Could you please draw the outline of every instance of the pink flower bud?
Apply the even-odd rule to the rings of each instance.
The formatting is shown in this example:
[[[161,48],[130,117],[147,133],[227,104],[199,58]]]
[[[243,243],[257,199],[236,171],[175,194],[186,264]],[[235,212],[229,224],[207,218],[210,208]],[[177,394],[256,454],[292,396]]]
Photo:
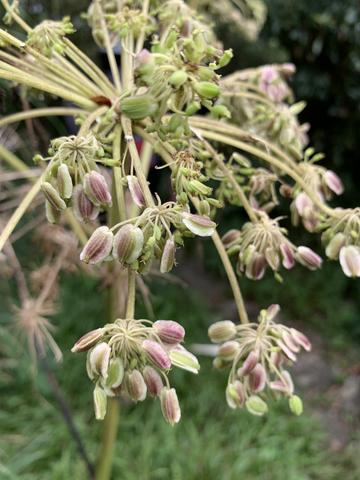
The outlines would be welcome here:
[[[231,340],[222,344],[219,348],[218,352],[218,356],[222,359],[226,361],[232,361],[240,350],[240,346],[238,342],[233,340]]]
[[[282,372],[281,370],[281,378],[278,379],[270,383],[270,388],[273,390],[279,391],[288,395],[293,393],[294,389],[293,381],[292,380],[291,376],[288,371],[283,370]]]
[[[282,339],[286,346],[295,353],[297,353],[300,351],[300,347],[291,334],[286,330],[285,329],[282,333]]]
[[[223,245],[224,243],[225,248],[227,248],[230,246],[240,238],[241,234],[239,230],[235,229],[232,229],[223,235],[222,240]]]
[[[258,354],[253,351],[251,351],[245,360],[242,366],[237,371],[237,375],[240,379],[243,376],[250,374],[257,364],[259,359]]]
[[[237,333],[236,326],[233,322],[228,320],[223,320],[225,321],[220,321],[213,324],[209,327],[208,332],[209,337],[213,343],[221,343],[225,341],[230,340],[235,337],[236,333]]]
[[[157,342],[150,340],[143,340],[142,346],[147,356],[152,363],[156,366],[161,369],[167,370],[171,368],[171,361],[167,353],[162,346]]]
[[[165,243],[162,254],[161,258],[160,267],[160,272],[163,273],[167,273],[171,271],[174,265],[175,261],[175,253],[176,249],[175,242],[173,238],[168,238]]]
[[[181,417],[181,412],[175,388],[171,388],[164,387],[161,392],[160,395],[161,409],[165,420],[172,426],[179,422]]]
[[[264,276],[266,269],[266,267],[267,263],[264,255],[260,253],[256,252],[254,252],[251,259],[246,268],[246,273],[245,271],[247,278],[249,278],[255,280],[260,280]]]
[[[95,376],[100,376],[106,380],[108,374],[108,370],[110,358],[111,350],[109,346],[106,342],[101,342],[94,347],[89,353],[89,362],[90,372]]]
[[[72,353],[88,351],[91,348],[102,338],[104,329],[102,328],[98,328],[98,329],[90,331],[80,338],[74,345],[71,350]]]
[[[86,263],[95,264],[100,262],[110,255],[112,249],[113,243],[113,234],[108,227],[103,226],[96,229],[91,236],[80,254],[80,260]]]
[[[286,243],[281,243],[279,247],[282,255],[282,264],[284,268],[289,269],[293,268],[295,264],[295,260],[292,248]]]
[[[62,198],[61,198],[59,193],[50,182],[44,182],[41,184],[41,188],[44,194],[47,201],[51,204],[53,208],[59,211],[67,209],[66,208],[66,204]]]
[[[249,386],[253,393],[257,393],[262,391],[265,387],[266,383],[266,372],[262,364],[258,363],[252,370],[249,375]]]
[[[246,398],[245,389],[243,385],[240,381],[236,380],[232,383],[229,383],[226,389],[226,400],[229,407],[233,409],[240,408],[244,403]]]
[[[280,311],[280,305],[278,304],[271,304],[266,310],[266,317],[268,320],[272,320],[277,316]]]
[[[135,369],[126,375],[126,385],[127,391],[131,399],[136,402],[145,400],[147,393],[147,386],[142,375],[139,371]]]
[[[321,267],[322,263],[322,258],[309,248],[305,246],[299,246],[297,249],[297,253],[296,257],[299,262],[311,270],[314,270]]]
[[[345,275],[349,277],[360,277],[360,248],[356,246],[350,245],[349,246],[345,246],[341,248],[339,257],[340,261],[340,264]]]
[[[145,205],[144,196],[138,180],[137,177],[133,176],[134,175],[130,175],[125,178],[127,178],[128,186],[131,197],[133,201],[138,207],[142,207]]]
[[[336,195],[340,195],[344,192],[344,187],[342,182],[338,175],[334,172],[330,170],[327,170],[324,175],[324,180],[329,189],[333,191]]]
[[[185,329],[178,323],[174,321],[168,320],[157,320],[153,325],[154,330],[155,328],[156,333],[162,341],[168,344],[176,344],[182,342],[184,338],[185,334]]]
[[[131,264],[137,260],[140,255],[141,255],[144,243],[144,236],[142,230],[138,227],[131,224],[126,224],[119,229],[114,238],[113,257],[121,263]]]
[[[344,234],[338,231],[330,241],[327,246],[325,252],[328,258],[332,259],[333,260],[337,260],[339,256],[340,251],[343,246],[345,246],[346,240],[346,238]]]
[[[94,170],[84,176],[84,190],[87,196],[92,200],[95,205],[106,205],[111,206],[112,200],[108,185],[103,175],[98,172]]]
[[[291,334],[296,343],[306,350],[306,351],[310,351],[312,347],[311,344],[311,343],[307,337],[301,332],[293,328],[290,329],[291,333]]]
[[[152,396],[159,396],[163,387],[163,383],[161,375],[153,368],[149,366],[146,366],[142,372],[144,380],[147,386],[148,393]]]
[[[196,235],[203,237],[211,236],[214,232],[216,227],[216,223],[206,216],[196,214],[192,214],[187,212],[182,212],[182,220],[185,225],[190,231]]]
[[[304,216],[308,211],[313,209],[313,203],[309,197],[308,196],[308,195],[303,192],[302,192],[296,196],[295,201],[295,206],[297,211],[300,216]]]
[[[74,189],[73,193],[72,202],[73,211],[76,218],[81,222],[85,222],[94,221],[97,217],[99,213],[99,208],[94,205],[91,201],[86,195],[81,185],[77,185]]]
[[[281,340],[279,338],[277,341],[277,344],[281,349],[287,358],[294,362],[298,359],[297,358],[293,351]]]

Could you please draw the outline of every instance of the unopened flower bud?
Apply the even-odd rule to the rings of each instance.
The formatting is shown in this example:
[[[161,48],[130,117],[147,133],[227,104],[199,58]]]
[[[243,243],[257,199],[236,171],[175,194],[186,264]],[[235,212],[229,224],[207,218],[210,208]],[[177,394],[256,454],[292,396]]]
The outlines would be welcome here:
[[[171,361],[168,354],[162,346],[162,345],[155,341],[149,340],[143,340],[142,347],[146,354],[149,360],[157,367],[162,369],[167,370],[171,368]]]
[[[216,118],[226,118],[230,119],[231,117],[231,113],[229,109],[224,105],[219,104],[214,106],[211,109],[211,114]]]
[[[212,188],[205,185],[199,181],[195,179],[188,182],[188,187],[190,191],[196,194],[201,195],[207,196],[211,194],[212,192]]]
[[[95,206],[93,202],[88,198],[83,189],[82,185],[76,185],[73,192],[72,203],[73,211],[76,218],[81,222],[85,222],[94,221],[97,217],[99,213],[99,208]]]
[[[61,212],[56,208],[47,200],[45,200],[45,207],[46,217],[49,223],[54,224],[59,222],[61,217]]]
[[[270,388],[273,390],[281,392],[288,395],[293,393],[294,387],[293,382],[291,376],[288,371],[282,370],[281,373],[281,377],[274,381],[270,383]]]
[[[267,405],[259,396],[253,395],[246,401],[246,407],[249,412],[250,413],[257,416],[261,416],[268,412],[268,407]]]
[[[299,246],[297,249],[297,254],[296,256],[299,262],[311,270],[314,270],[320,268],[322,264],[322,260],[320,256],[315,253],[314,251],[307,247],[303,246]]]
[[[134,370],[126,375],[126,385],[127,391],[131,399],[136,402],[145,400],[147,393],[147,387],[143,377],[141,373],[137,370]]]
[[[330,241],[327,246],[325,252],[328,258],[333,259],[331,260],[336,260],[338,259],[341,248],[344,246],[346,242],[346,238],[344,234],[338,231]]]
[[[296,395],[292,395],[289,399],[289,407],[291,412],[298,416],[302,414],[303,412],[303,406],[302,401],[300,397]]]
[[[61,197],[67,199],[71,198],[73,190],[73,185],[71,176],[68,168],[66,164],[61,164],[58,169],[57,174],[57,183],[59,192]]]
[[[198,102],[191,102],[187,107],[185,111],[185,113],[187,116],[191,116],[193,115],[201,109],[201,104]]]
[[[175,254],[176,248],[174,239],[171,237],[166,240],[163,250],[161,258],[160,267],[160,272],[163,273],[167,273],[171,271],[174,265],[175,261]]]
[[[277,316],[280,311],[280,305],[278,304],[271,304],[266,310],[266,317],[268,320],[272,320]]]
[[[96,345],[89,353],[89,363],[90,369],[93,375],[93,378],[97,376],[101,376],[105,380],[107,380],[109,363],[110,359],[111,349],[106,342],[101,342]]]
[[[254,280],[258,280],[262,279],[265,273],[267,263],[264,255],[255,251],[246,267],[246,277]]]
[[[225,66],[230,62],[233,57],[233,53],[232,49],[228,49],[224,51],[218,62],[219,66],[221,68]]]
[[[148,94],[143,95],[131,96],[125,98],[121,100],[120,109],[121,113],[133,120],[140,120],[153,115],[157,110],[158,106],[155,100],[152,96]]]
[[[265,387],[266,383],[266,372],[262,364],[258,363],[250,373],[249,376],[249,385],[252,392],[257,393],[261,392]]]
[[[131,197],[133,201],[137,206],[141,208],[145,205],[144,196],[138,180],[136,176],[130,175],[127,178],[128,186]]]
[[[119,260],[120,263],[125,263],[130,264],[134,262],[140,255],[142,251],[144,243],[144,238],[142,230],[138,227],[131,224],[126,224],[119,229],[114,238],[113,255],[114,258]]]
[[[199,96],[209,99],[215,98],[215,97],[219,96],[220,92],[220,90],[219,86],[211,82],[206,81],[203,81],[199,82],[195,82],[194,85],[194,89]]]
[[[123,361],[119,358],[112,358],[109,363],[107,379],[106,380],[105,387],[113,389],[118,388],[121,384],[123,380],[124,376],[124,368]]]
[[[208,331],[208,335],[212,342],[217,343],[222,343],[229,340],[233,339],[237,333],[236,326],[232,321],[228,320],[223,320],[225,321],[220,321],[213,324],[209,327]]]
[[[253,351],[251,351],[248,355],[243,364],[237,371],[237,375],[240,379],[243,376],[250,374],[257,364],[259,360],[259,358],[258,354]]]
[[[153,396],[159,396],[164,385],[163,386],[163,381],[161,376],[153,367],[147,366],[146,366],[142,372],[144,380],[147,386],[147,390],[150,395]]]
[[[183,70],[179,70],[177,71],[176,71],[171,75],[169,79],[169,83],[175,88],[179,88],[186,82],[188,78],[187,73]]]
[[[169,344],[175,344],[179,343],[183,341],[185,335],[185,331],[183,327],[178,323],[174,321],[168,320],[159,320],[153,323],[153,327],[159,337],[164,343]]]
[[[307,212],[312,210],[313,208],[313,203],[309,197],[308,196],[308,195],[303,192],[302,192],[296,196],[295,201],[295,205],[296,209],[300,216],[304,216]]]
[[[41,188],[45,196],[47,201],[57,210],[59,211],[67,209],[66,208],[66,204],[62,198],[60,196],[58,191],[48,182],[44,182],[41,184]]]
[[[98,328],[87,333],[80,338],[74,345],[70,351],[74,353],[87,351],[91,348],[102,338],[104,330],[103,328]]]
[[[293,252],[290,246],[286,243],[281,243],[280,246],[280,251],[282,255],[282,265],[287,269],[292,269],[295,264],[295,260]]]
[[[100,262],[110,255],[112,249],[113,243],[113,234],[108,227],[103,226],[96,229],[91,236],[80,254],[80,260],[86,263],[95,264]]]
[[[360,248],[356,246],[350,245],[349,246],[345,246],[341,248],[339,256],[340,264],[345,275],[349,277],[360,277]]]
[[[195,356],[184,348],[180,346],[178,346],[170,350],[169,355],[172,365],[176,366],[180,368],[191,372],[197,374],[200,368],[199,362]]]
[[[311,344],[311,343],[307,337],[301,332],[293,328],[291,328],[291,334],[297,344],[304,348],[305,351],[310,351],[312,347]]]
[[[106,205],[111,206],[112,200],[110,191],[107,183],[103,175],[98,172],[94,170],[84,176],[84,190],[87,196],[92,200],[95,205]]]
[[[344,187],[342,182],[338,175],[334,172],[330,170],[327,170],[324,175],[324,180],[327,186],[337,195],[341,195],[344,191]]]
[[[229,407],[233,409],[240,408],[244,404],[246,397],[245,393],[245,389],[243,385],[240,381],[236,380],[235,382],[231,383],[229,383],[226,389],[226,400]]]
[[[211,220],[208,217],[195,214],[193,214],[186,212],[182,212],[182,220],[185,225],[190,231],[196,235],[203,237],[211,236],[214,232],[216,227],[216,223]]]
[[[218,356],[222,359],[226,361],[231,361],[233,360],[240,349],[240,347],[239,343],[233,340],[229,340],[231,341],[227,341],[220,346],[218,352]]]
[[[234,243],[241,237],[241,234],[239,230],[235,229],[232,229],[223,235],[222,240],[223,245],[224,243],[225,248],[228,248]]]
[[[171,388],[164,387],[161,392],[160,395],[161,409],[165,420],[172,426],[179,422],[181,417],[181,412],[175,388]]]
[[[106,414],[107,406],[107,396],[104,390],[98,385],[96,385],[94,389],[93,396],[94,405],[95,417],[98,420],[103,420]]]

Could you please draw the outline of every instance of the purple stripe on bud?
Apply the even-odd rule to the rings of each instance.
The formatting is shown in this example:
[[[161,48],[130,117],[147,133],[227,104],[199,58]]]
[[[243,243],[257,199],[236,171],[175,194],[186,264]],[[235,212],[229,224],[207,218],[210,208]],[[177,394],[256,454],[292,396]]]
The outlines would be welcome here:
[[[265,369],[264,368],[259,362],[250,373],[249,376],[249,386],[253,393],[257,393],[262,391],[265,387],[266,383],[266,378],[267,378]]]
[[[147,387],[143,377],[141,373],[137,370],[134,370],[126,375],[126,385],[127,391],[131,399],[136,402],[145,400],[147,392]]]
[[[171,361],[168,354],[161,345],[157,342],[150,340],[143,340],[142,346],[147,356],[152,363],[159,368],[166,370],[170,369],[171,365]]]
[[[172,426],[179,422],[181,417],[181,412],[176,390],[173,388],[170,389],[164,386],[160,394],[161,409],[165,420]]]
[[[309,248],[305,246],[299,246],[297,249],[297,256],[296,254],[297,259],[301,264],[305,266],[311,270],[314,270],[320,268],[322,264],[322,258]]]
[[[103,226],[96,229],[91,236],[80,254],[80,260],[86,263],[94,264],[98,263],[102,261],[110,255],[112,249],[113,243],[113,234],[107,226]]]
[[[280,249],[282,256],[282,264],[284,268],[289,269],[293,268],[295,264],[295,260],[292,248],[286,243],[282,243],[281,245],[280,243]]]
[[[130,175],[125,178],[127,178],[128,186],[131,197],[133,201],[138,207],[142,207],[145,205],[144,196],[138,180],[137,177],[133,176],[134,175]]]
[[[246,398],[245,389],[243,385],[240,381],[237,380],[232,383],[229,383],[226,389],[226,400],[229,407],[233,409],[240,408],[244,403]]]
[[[104,329],[103,328],[99,328],[91,331],[82,336],[74,345],[71,350],[72,353],[88,351],[91,348],[102,338]]]
[[[333,191],[336,195],[340,195],[342,194],[344,190],[344,186],[341,180],[338,175],[334,172],[330,170],[327,170],[324,175],[324,180],[329,189]]]
[[[240,377],[250,374],[257,364],[259,359],[258,354],[252,351],[251,351],[245,360],[242,366],[237,371],[237,376]]]
[[[110,206],[112,202],[110,191],[107,183],[103,175],[98,172],[94,170],[84,176],[84,189],[87,196],[97,205],[106,205]]]
[[[306,351],[310,351],[312,347],[311,343],[307,337],[301,332],[293,328],[291,328],[291,334],[296,343],[306,350]]]
[[[270,383],[270,388],[273,390],[279,391],[286,394],[292,394],[294,390],[294,387],[293,382],[291,376],[287,371],[283,370],[282,372],[281,370],[281,378],[278,379]]]
[[[97,217],[99,213],[99,208],[95,206],[93,202],[87,197],[81,185],[78,185],[74,188],[72,200],[72,205],[74,214],[79,221],[84,222],[94,221]]]
[[[159,396],[163,387],[163,383],[161,375],[153,368],[149,366],[146,366],[142,372],[144,380],[147,386],[148,393],[152,396]]]
[[[153,324],[153,328],[154,328],[157,334],[162,341],[168,344],[176,344],[182,342],[184,338],[185,334],[185,329],[178,323],[174,321],[168,320],[158,320]]]

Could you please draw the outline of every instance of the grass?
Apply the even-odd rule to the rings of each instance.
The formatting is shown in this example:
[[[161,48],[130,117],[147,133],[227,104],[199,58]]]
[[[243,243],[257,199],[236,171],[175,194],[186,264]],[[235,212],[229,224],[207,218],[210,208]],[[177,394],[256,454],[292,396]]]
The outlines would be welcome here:
[[[299,418],[289,415],[286,405],[276,405],[266,418],[254,418],[244,412],[228,410],[224,398],[225,376],[212,370],[210,359],[201,359],[202,368],[199,377],[180,371],[171,374],[172,384],[177,388],[182,408],[183,421],[173,429],[162,420],[159,402],[150,399],[137,405],[122,405],[120,427],[116,448],[113,478],[128,480],[234,480],[240,478],[248,480],[326,480],[341,478],[353,480],[360,477],[360,463],[355,452],[348,450],[334,457],[327,449],[325,435],[321,427],[309,413],[309,404],[305,414]],[[55,400],[42,372],[34,373],[27,354],[17,339],[9,331],[10,315],[3,306],[0,316],[0,423],[1,427],[0,448],[0,480],[86,480],[86,472],[56,406]],[[103,294],[92,281],[81,276],[68,276],[63,279],[62,310],[53,321],[58,326],[56,338],[64,352],[63,364],[52,366],[73,413],[75,421],[91,458],[96,459],[101,432],[101,423],[96,422],[93,416],[91,385],[85,375],[85,354],[72,355],[68,350],[77,338],[86,331],[97,326],[102,316]],[[152,286],[154,307],[158,318],[171,318],[182,321],[190,333],[188,341],[204,341],[204,333],[213,319],[196,295],[179,287],[159,284]],[[4,286],[2,294],[11,295],[11,291]]]

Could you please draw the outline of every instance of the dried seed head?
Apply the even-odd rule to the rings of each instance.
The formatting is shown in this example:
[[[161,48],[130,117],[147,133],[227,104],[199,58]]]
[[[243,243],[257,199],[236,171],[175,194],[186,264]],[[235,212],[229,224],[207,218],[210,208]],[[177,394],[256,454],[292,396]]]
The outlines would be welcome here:
[[[131,399],[136,402],[145,400],[147,392],[147,387],[143,377],[141,373],[137,370],[134,370],[129,373],[127,373],[126,378],[126,387],[128,392]]]
[[[105,177],[98,172],[94,170],[89,173],[85,174],[83,182],[84,182],[84,190],[86,194],[96,206],[111,206],[112,202],[111,194],[107,183]]]
[[[142,230],[138,227],[131,224],[126,224],[119,229],[114,238],[113,257],[122,263],[132,264],[140,255],[142,251],[144,243],[144,236]]]
[[[59,193],[62,198],[69,199],[71,198],[73,190],[73,184],[71,176],[68,168],[66,164],[61,164],[58,169],[57,174],[57,184]]]
[[[66,208],[66,204],[62,198],[60,196],[58,191],[48,182],[44,182],[41,184],[41,188],[45,196],[47,201],[51,204],[53,208],[59,211],[67,209]]]
[[[193,214],[186,212],[182,212],[182,220],[185,225],[190,231],[196,235],[203,237],[211,236],[214,232],[216,227],[216,223],[211,220],[208,217],[195,214]]]
[[[113,243],[113,234],[107,226],[103,226],[96,229],[91,236],[80,254],[80,260],[86,263],[95,264],[100,262],[106,259],[110,254],[112,249]]]
[[[146,366],[142,372],[144,380],[147,386],[147,390],[151,396],[159,396],[164,385],[163,384],[162,378],[160,374],[152,367],[148,366]]]
[[[98,328],[98,329],[90,331],[80,338],[74,345],[71,350],[72,353],[88,351],[91,348],[103,337],[103,332],[104,332],[103,328]]]
[[[208,332],[209,338],[215,343],[221,343],[234,338],[236,334],[236,325],[232,321],[227,320],[223,321],[220,321],[213,324],[209,327]]]
[[[171,388],[164,387],[161,392],[160,395],[161,409],[165,420],[172,426],[179,422],[181,417],[181,412],[175,388]]]
[[[87,222],[94,221],[97,217],[99,213],[99,208],[95,206],[93,202],[88,198],[83,189],[82,185],[76,185],[73,192],[72,205],[74,214],[77,219],[81,222]]]
[[[162,369],[167,370],[171,368],[171,361],[168,354],[163,347],[159,343],[152,340],[143,340],[142,347],[146,354],[149,360],[157,367]]]
[[[176,344],[182,342],[184,338],[185,334],[185,329],[178,323],[174,321],[168,320],[159,320],[153,323],[153,327],[156,333],[163,342],[167,344]]]

